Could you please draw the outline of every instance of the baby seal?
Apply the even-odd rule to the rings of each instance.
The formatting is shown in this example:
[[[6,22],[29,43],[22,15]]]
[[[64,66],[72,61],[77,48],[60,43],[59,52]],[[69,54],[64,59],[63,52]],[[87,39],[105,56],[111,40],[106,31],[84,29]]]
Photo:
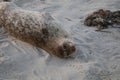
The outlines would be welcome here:
[[[22,9],[16,6],[14,3],[10,2],[1,2],[0,5],[0,24],[8,33],[10,35],[25,42],[27,42],[31,44],[40,48],[41,48],[49,53],[61,58],[67,57],[73,53],[75,52],[75,47],[73,43],[69,37],[69,36],[66,31],[62,29],[60,24],[59,24],[47,13],[40,13],[36,11],[31,11]]]

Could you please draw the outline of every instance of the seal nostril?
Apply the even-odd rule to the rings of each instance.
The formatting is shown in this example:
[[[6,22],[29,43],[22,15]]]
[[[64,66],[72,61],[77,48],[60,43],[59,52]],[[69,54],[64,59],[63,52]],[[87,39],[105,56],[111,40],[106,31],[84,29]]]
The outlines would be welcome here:
[[[65,44],[63,44],[63,48],[66,49],[67,49],[67,45]]]
[[[71,48],[74,53],[76,49],[75,50],[75,46],[71,46],[73,47]]]

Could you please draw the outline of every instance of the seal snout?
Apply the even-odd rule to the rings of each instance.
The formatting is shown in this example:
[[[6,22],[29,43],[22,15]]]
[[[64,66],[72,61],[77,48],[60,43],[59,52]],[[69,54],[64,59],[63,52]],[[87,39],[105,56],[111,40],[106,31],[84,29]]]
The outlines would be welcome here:
[[[63,57],[67,57],[71,55],[71,54],[75,52],[75,47],[73,43],[69,41],[66,41],[62,43],[59,47],[60,56]]]

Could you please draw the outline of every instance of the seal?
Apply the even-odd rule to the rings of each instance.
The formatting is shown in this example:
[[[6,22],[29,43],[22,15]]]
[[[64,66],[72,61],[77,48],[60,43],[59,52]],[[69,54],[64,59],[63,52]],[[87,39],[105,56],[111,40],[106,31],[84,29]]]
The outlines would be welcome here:
[[[35,11],[33,11],[25,10],[19,7],[13,3],[11,2],[1,2],[0,5],[0,24],[8,34],[14,37],[23,41],[31,44],[44,50],[50,54],[54,55],[61,58],[67,57],[71,55],[71,54],[75,52],[75,46],[73,42],[69,36],[69,34],[63,29],[62,29],[61,25],[56,22],[52,16],[48,13],[42,13]]]

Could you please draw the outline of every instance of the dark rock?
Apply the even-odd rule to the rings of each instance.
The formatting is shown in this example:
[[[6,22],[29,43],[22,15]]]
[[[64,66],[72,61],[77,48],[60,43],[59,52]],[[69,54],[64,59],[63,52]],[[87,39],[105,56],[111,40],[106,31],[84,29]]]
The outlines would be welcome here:
[[[97,26],[97,31],[102,31],[100,30],[108,28],[109,25],[118,24],[120,24],[120,11],[119,10],[117,11],[113,11],[113,12],[109,10],[105,10],[101,9],[99,10],[94,12],[87,17],[85,19],[84,24],[88,26]]]

